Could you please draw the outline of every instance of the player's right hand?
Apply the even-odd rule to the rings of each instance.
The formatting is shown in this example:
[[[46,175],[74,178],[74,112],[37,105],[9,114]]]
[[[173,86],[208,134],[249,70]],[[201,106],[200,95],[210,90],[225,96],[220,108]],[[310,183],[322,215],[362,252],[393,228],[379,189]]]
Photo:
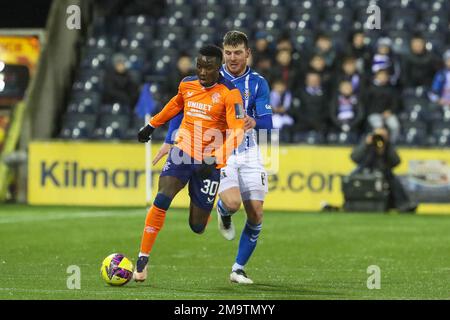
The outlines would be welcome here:
[[[151,136],[155,128],[154,128],[148,124],[144,127],[141,128],[138,133],[138,141],[142,143],[147,143],[151,138]]]
[[[163,143],[163,144],[155,157],[152,162],[152,165],[156,165],[159,161],[162,158],[169,153],[169,152],[172,147],[172,145],[167,143]]]

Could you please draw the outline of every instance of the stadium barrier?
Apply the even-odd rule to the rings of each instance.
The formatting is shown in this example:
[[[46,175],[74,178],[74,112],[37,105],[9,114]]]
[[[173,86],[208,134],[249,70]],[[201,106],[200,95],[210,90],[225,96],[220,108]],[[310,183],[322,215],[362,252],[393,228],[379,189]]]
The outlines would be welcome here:
[[[145,150],[143,146],[135,143],[95,143],[73,142],[32,142],[29,149],[28,178],[28,202],[33,205],[78,205],[101,206],[145,206]],[[342,147],[281,146],[279,171],[269,176],[269,193],[264,207],[271,210],[318,211],[324,201],[341,207],[343,201],[341,190],[341,177],[352,171],[355,167],[350,158],[351,149]],[[450,150],[435,150],[399,149],[403,161],[395,172],[400,175],[410,192],[422,201],[418,213],[450,213]],[[174,207],[187,208],[189,203],[188,190],[184,188],[172,203]],[[152,176],[153,186],[153,195],[155,195],[158,178],[164,161],[153,168]],[[152,153],[155,155],[160,146],[154,143]],[[425,203],[430,200],[435,203]]]

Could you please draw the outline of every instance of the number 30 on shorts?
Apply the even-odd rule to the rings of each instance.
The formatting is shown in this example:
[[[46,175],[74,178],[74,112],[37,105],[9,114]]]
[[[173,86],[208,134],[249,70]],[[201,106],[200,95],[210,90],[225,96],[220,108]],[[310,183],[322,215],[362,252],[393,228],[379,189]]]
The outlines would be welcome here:
[[[220,182],[214,181],[210,182],[212,181],[208,179],[207,180],[203,180],[204,184],[203,188],[200,190],[201,192],[210,196],[215,196],[218,189],[219,183]]]

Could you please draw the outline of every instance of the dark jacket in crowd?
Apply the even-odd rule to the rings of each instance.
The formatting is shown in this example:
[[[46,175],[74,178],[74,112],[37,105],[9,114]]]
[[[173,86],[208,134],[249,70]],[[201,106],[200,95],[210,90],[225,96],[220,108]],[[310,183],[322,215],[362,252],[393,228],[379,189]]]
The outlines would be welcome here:
[[[382,113],[388,110],[394,113],[398,112],[399,105],[397,94],[395,88],[389,85],[381,85],[373,84],[368,87],[364,96],[364,104],[366,112],[365,111],[366,115],[377,113]]]
[[[122,73],[118,73],[113,69],[106,71],[105,78],[105,84],[103,96],[103,103],[109,104],[118,102],[124,105],[130,106],[134,106],[136,104],[139,93],[139,89],[138,85],[134,82],[132,78],[128,72]]]
[[[403,57],[402,64],[403,62],[402,73],[402,83],[405,88],[411,88],[415,87],[420,86],[430,87],[432,83],[434,75],[437,71],[439,66],[439,61],[435,55],[430,52],[426,52],[419,55],[411,53]]]
[[[362,106],[357,95],[353,95],[349,97],[344,96],[341,94],[336,94],[330,105],[330,118],[332,122],[336,129],[341,129],[342,125],[346,124],[350,127],[350,131],[358,131],[360,125],[363,119],[364,114]]]
[[[272,67],[268,75],[268,79],[270,83],[272,83],[280,79],[284,82],[289,90],[294,92],[298,91],[300,84],[300,80],[301,76],[299,68],[293,61],[290,66],[286,67],[280,65],[275,63]]]
[[[312,130],[323,133],[326,129],[326,122],[328,118],[327,102],[327,98],[322,89],[312,90],[308,88],[303,88],[300,92],[299,99],[300,97],[300,106],[297,108],[291,108],[288,113],[294,118],[295,122],[294,128],[298,131],[310,131]]]

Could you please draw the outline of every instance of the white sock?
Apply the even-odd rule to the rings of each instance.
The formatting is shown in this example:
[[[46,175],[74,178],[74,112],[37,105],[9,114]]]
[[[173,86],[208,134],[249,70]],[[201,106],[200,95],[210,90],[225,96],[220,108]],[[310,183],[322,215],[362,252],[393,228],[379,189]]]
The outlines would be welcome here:
[[[232,272],[236,271],[236,270],[240,269],[244,270],[244,266],[241,265],[237,263],[234,263],[233,267],[232,265]]]
[[[145,257],[149,257],[149,254],[147,254],[140,252],[138,256],[138,257],[145,256]]]

